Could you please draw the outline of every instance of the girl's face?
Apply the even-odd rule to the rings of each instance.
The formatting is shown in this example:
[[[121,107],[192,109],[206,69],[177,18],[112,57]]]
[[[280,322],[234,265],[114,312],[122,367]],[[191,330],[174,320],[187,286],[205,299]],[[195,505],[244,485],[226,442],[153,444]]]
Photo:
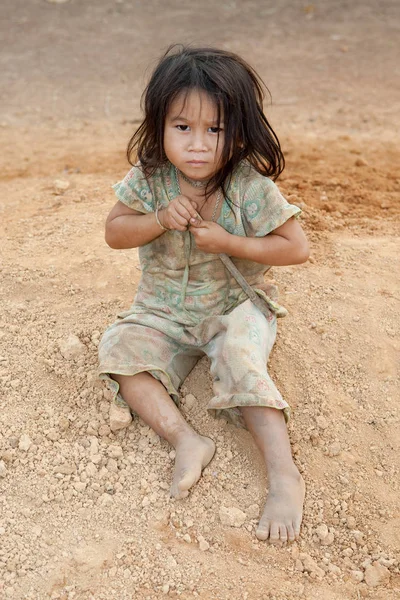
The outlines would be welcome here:
[[[217,107],[210,97],[202,90],[190,89],[187,94],[183,92],[171,103],[165,122],[164,133],[164,150],[168,160],[189,178],[200,181],[207,181],[221,168],[220,160],[224,144],[223,115],[221,115],[221,123],[218,124],[218,116]]]

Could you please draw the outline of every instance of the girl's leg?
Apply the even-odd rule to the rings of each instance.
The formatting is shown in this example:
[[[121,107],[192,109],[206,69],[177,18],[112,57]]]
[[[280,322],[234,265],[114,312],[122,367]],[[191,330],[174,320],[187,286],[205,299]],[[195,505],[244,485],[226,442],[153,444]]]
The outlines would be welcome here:
[[[111,375],[119,383],[121,395],[134,412],[161,437],[167,440],[176,449],[175,467],[171,491],[171,496],[182,499],[188,495],[188,491],[200,478],[202,469],[211,461],[215,451],[215,444],[211,439],[197,434],[185,420],[162,384],[148,373],[144,372],[133,376]]]
[[[267,468],[269,492],[265,508],[255,535],[261,540],[282,541],[293,541],[299,536],[305,490],[304,482],[292,458],[289,438],[283,413],[277,409],[265,407],[242,407],[241,409],[244,420],[257,445],[263,456]]]

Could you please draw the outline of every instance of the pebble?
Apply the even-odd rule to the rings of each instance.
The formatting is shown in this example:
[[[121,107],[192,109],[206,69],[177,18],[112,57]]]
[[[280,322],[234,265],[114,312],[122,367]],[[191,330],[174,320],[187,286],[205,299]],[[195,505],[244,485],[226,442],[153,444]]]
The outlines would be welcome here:
[[[67,417],[62,416],[59,420],[59,426],[62,431],[65,431],[69,429],[70,423]]]
[[[328,421],[327,420],[324,416],[320,415],[316,417],[316,422],[318,427],[323,430],[327,429],[328,425]]]
[[[61,194],[65,192],[70,186],[69,182],[65,180],[57,179],[59,180],[54,180],[53,185],[54,189],[57,194]],[[61,3],[62,0],[52,0],[54,4],[55,3]],[[64,0],[64,2],[66,1],[68,0]]]
[[[78,492],[82,492],[86,489],[86,485],[88,484],[81,482],[75,482],[73,486],[76,491]]]
[[[110,406],[109,413],[109,425],[112,432],[114,432],[125,428],[129,426],[132,421],[132,416],[129,407],[123,407],[119,406],[112,402]]]
[[[302,561],[300,559],[296,559],[295,562],[295,570],[299,572],[303,572],[304,571],[304,567]]]
[[[329,563],[328,566],[329,573],[330,572],[336,575],[340,575],[341,573],[341,569],[336,565],[332,563]]]
[[[185,396],[184,400],[185,400],[184,404],[187,411],[190,411],[195,405],[197,401],[194,395],[193,394],[189,394]]]
[[[22,434],[19,441],[19,446],[18,444],[19,449],[25,452],[27,452],[32,444],[32,442],[28,435],[26,434]]]
[[[103,424],[99,427],[98,434],[102,437],[108,436],[111,432],[111,430],[109,426],[105,424]]]
[[[305,571],[312,573],[319,577],[324,577],[325,573],[317,564],[313,558],[309,555],[305,553],[301,553],[300,556],[300,560],[302,563]]]
[[[59,474],[68,475],[72,474],[76,471],[76,467],[75,464],[66,463],[62,463],[64,464],[59,465],[54,468],[54,472]]]
[[[8,437],[8,442],[10,446],[10,447],[14,449],[18,447],[19,441],[17,437],[13,436],[12,435],[9,439]]]
[[[187,543],[191,543],[192,540],[191,539],[190,535],[186,533],[187,534],[184,534],[182,539]]]
[[[375,587],[387,584],[390,579],[390,573],[388,569],[379,563],[380,562],[375,561],[372,565],[368,565],[365,570],[365,574],[364,576],[366,583],[369,587]]]
[[[210,547],[209,543],[202,537],[199,537],[199,549],[203,552],[207,551]]]
[[[316,529],[316,533],[319,539],[322,541],[328,537],[329,532],[328,528],[326,524],[320,524]]]
[[[339,442],[333,442],[328,448],[328,455],[331,457],[339,456],[341,452],[341,448]]]
[[[356,525],[356,520],[354,516],[349,515],[346,520],[347,526],[350,530],[354,530],[354,529]]]
[[[0,463],[0,477],[4,478],[5,477],[7,473],[7,469],[5,464],[3,460],[1,460]]]
[[[359,583],[363,581],[364,577],[364,573],[362,571],[356,570],[351,570],[350,573],[351,578],[355,583]]]
[[[112,458],[118,459],[119,458],[123,458],[123,450],[121,446],[117,445],[110,445],[108,448],[108,455]]]
[[[359,167],[362,166],[368,166],[368,162],[365,159],[361,158],[357,158],[355,162],[355,166]]]
[[[219,517],[222,524],[232,527],[241,527],[244,523],[246,519],[246,514],[242,511],[235,507],[227,507],[221,506],[219,510]]]
[[[78,358],[84,354],[86,350],[85,346],[76,335],[70,334],[68,338],[64,339],[59,342],[59,349],[62,356],[67,360]]]

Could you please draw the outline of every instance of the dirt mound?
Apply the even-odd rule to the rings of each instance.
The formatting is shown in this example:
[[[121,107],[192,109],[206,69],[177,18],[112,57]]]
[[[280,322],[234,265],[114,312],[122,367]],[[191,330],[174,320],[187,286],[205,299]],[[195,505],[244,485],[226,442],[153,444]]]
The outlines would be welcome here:
[[[271,373],[294,410],[290,430],[296,462],[308,483],[302,541],[284,549],[258,542],[253,533],[267,492],[261,460],[248,434],[210,416],[204,411],[212,390],[207,361],[202,359],[185,384],[182,396],[193,395],[182,407],[193,427],[217,441],[217,454],[187,500],[175,502],[167,497],[173,462],[171,448],[138,420],[120,432],[112,433],[109,426],[109,397],[96,377],[96,349],[102,331],[132,299],[140,276],[136,251],[111,251],[103,241],[103,222],[114,200],[110,185],[127,171],[120,145],[131,127],[122,124],[113,143],[106,126],[86,124],[79,130],[1,130],[2,145],[13,148],[2,160],[2,228],[0,368],[2,399],[0,446],[1,507],[0,526],[0,587],[6,598],[147,599],[166,597],[255,600],[374,598],[392,600],[398,597],[400,520],[398,514],[399,438],[398,380],[399,322],[398,271],[393,268],[398,256],[396,195],[400,180],[394,176],[398,150],[354,138],[284,140],[288,165],[279,186],[304,209],[303,222],[312,242],[312,258],[305,266],[274,269],[273,274],[290,315],[281,322],[279,338],[271,360]],[[220,514],[236,508],[244,512],[244,522],[232,527],[220,523]]]

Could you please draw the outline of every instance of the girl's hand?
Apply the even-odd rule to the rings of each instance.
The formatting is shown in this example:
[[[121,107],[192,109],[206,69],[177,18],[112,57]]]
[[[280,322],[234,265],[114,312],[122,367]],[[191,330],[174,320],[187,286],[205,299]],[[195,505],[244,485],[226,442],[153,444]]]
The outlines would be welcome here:
[[[194,236],[197,248],[205,252],[218,254],[219,253],[225,253],[227,246],[227,241],[230,235],[225,229],[215,222],[205,221],[198,221],[197,224],[190,226],[189,230]]]
[[[183,232],[187,230],[188,224],[193,217],[197,220],[197,213],[196,211],[197,207],[196,203],[185,196],[179,195],[171,201],[167,208],[158,211],[158,215],[161,223],[169,230],[175,230]]]

